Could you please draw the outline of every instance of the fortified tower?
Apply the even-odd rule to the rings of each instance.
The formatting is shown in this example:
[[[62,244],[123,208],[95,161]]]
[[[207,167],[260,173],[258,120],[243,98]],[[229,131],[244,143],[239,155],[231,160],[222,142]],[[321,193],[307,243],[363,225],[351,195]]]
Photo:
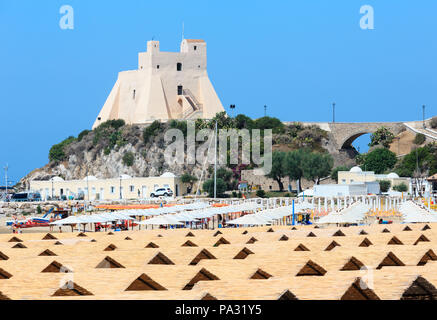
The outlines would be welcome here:
[[[117,80],[94,124],[93,128],[108,120],[115,119],[122,119],[129,124],[140,124],[149,123],[155,120],[213,118],[216,113],[225,111],[209,79],[207,72],[207,65],[206,44],[204,40],[183,39],[179,52],[161,52],[159,41],[147,41],[147,52],[140,52],[138,56],[138,70],[120,72]]]

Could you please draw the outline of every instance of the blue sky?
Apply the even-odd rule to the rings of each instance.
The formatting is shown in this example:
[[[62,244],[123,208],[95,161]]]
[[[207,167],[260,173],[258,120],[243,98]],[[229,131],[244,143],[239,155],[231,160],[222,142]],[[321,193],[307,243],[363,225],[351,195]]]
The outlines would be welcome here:
[[[186,38],[201,38],[207,41],[209,75],[226,109],[231,103],[237,106],[236,112],[243,113],[255,118],[263,116],[265,104],[268,115],[289,121],[332,121],[331,102],[336,101],[336,121],[398,121],[421,119],[421,104],[426,104],[428,117],[437,114],[436,78],[437,56],[437,2],[433,0],[412,1],[392,0],[379,1],[331,0],[207,1],[160,1],[140,0],[106,1],[67,0],[25,1],[0,0],[0,85],[1,131],[0,166],[9,163],[11,180],[16,181],[30,171],[47,163],[49,148],[70,135],[75,135],[91,126],[117,78],[117,72],[137,68],[137,53],[145,50],[147,41],[153,37],[161,42],[161,51],[179,51],[183,21]],[[361,5],[373,5],[375,18],[375,30],[362,30],[359,25]],[[63,30],[59,28],[60,8],[64,3],[74,7],[74,30]],[[363,139],[356,143],[363,152],[368,141]]]

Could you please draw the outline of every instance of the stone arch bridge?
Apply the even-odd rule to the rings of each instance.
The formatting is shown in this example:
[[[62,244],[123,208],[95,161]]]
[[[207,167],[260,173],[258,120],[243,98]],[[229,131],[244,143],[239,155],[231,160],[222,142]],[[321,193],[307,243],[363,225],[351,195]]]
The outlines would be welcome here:
[[[397,135],[403,131],[408,130],[414,133],[424,133],[429,139],[437,140],[437,132],[427,129],[423,129],[423,121],[411,121],[409,122],[373,122],[351,123],[338,122],[334,123],[322,122],[303,122],[304,125],[316,125],[330,134],[331,141],[332,141],[338,151],[351,149],[353,141],[364,134],[373,133],[380,127],[384,127],[390,130],[393,134]],[[429,118],[426,122],[430,122]]]

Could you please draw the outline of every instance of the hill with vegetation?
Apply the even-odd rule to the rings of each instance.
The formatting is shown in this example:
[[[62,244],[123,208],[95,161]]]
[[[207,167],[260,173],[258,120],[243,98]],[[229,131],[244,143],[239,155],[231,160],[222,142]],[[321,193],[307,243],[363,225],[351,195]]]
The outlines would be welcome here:
[[[18,186],[25,188],[30,180],[47,180],[55,176],[59,176],[66,180],[79,179],[92,175],[98,178],[112,178],[124,174],[138,177],[145,176],[158,176],[168,171],[181,175],[185,173],[199,178],[202,170],[202,164],[188,165],[167,164],[164,160],[164,151],[168,144],[165,142],[164,135],[167,130],[173,128],[180,129],[186,137],[187,127],[187,122],[175,120],[164,123],[157,121],[145,126],[135,125],[128,125],[122,120],[109,120],[93,130],[84,130],[76,137],[70,136],[50,148],[48,155],[48,164],[31,172],[21,180]],[[195,121],[196,132],[205,128],[214,128],[216,121],[219,129],[272,129],[273,150],[289,151],[301,149],[306,149],[320,153],[328,153],[329,141],[328,133],[316,126],[306,126],[298,122],[286,125],[276,118],[266,117],[255,119],[240,114],[235,117],[228,117],[225,112],[217,114],[212,120],[199,119]],[[231,172],[237,181],[240,170],[257,167],[253,164],[247,165],[229,165],[226,169]],[[211,167],[206,173],[207,177],[211,175]]]

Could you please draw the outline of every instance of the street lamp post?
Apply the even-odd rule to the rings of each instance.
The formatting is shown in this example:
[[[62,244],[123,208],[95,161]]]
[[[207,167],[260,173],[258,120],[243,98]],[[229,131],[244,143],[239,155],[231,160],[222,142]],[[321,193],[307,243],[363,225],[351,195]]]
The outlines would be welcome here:
[[[425,129],[426,128],[425,121],[425,105],[422,106],[422,111],[423,115],[422,113],[423,117],[423,128]]]
[[[267,107],[265,104],[264,109],[264,115],[266,118],[267,112],[266,114]]]
[[[217,195],[217,189],[216,191],[217,183],[217,138],[218,126],[217,121],[216,119],[215,128],[215,147],[214,172],[214,199],[216,199]]]
[[[6,194],[6,198],[8,194],[8,165],[7,163],[4,169],[5,169],[5,178],[6,190],[5,188]]]
[[[335,123],[335,107],[336,103],[335,102],[332,104],[333,108],[332,110],[333,114],[333,123]]]
[[[236,106],[232,104],[231,103],[230,108],[232,111],[232,116],[235,116],[234,111]]]
[[[120,174],[120,184],[119,188],[120,194],[120,201],[122,198],[122,177]]]

